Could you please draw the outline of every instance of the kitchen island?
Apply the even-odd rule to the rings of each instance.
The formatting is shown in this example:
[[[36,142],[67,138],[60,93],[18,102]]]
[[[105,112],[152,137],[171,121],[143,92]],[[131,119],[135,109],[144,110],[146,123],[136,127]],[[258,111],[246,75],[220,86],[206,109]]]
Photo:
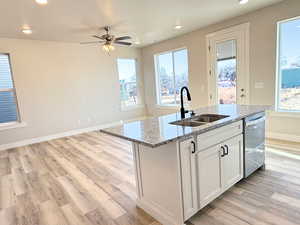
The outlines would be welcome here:
[[[270,107],[264,106],[232,105],[218,105],[195,110],[196,115],[182,121],[179,113],[172,114],[133,122],[101,130],[101,132],[128,140],[133,143],[133,148],[137,193],[137,205],[165,225],[183,225],[192,216],[244,177],[244,119],[259,113],[263,113]]]

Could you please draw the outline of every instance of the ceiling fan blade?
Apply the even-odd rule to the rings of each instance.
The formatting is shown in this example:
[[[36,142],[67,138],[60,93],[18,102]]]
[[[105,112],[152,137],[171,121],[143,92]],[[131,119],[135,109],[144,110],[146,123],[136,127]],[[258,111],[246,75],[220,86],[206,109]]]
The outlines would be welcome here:
[[[91,41],[89,42],[80,42],[80,44],[92,44],[99,43],[103,43],[106,41]]]
[[[103,40],[104,40],[106,39],[100,36],[94,35],[91,37],[97,38]]]
[[[118,37],[115,39],[116,41],[123,40],[131,39],[131,37],[129,36],[121,36],[123,37]]]
[[[127,45],[128,46],[132,45],[132,43],[119,41],[114,41],[115,44],[123,45]]]

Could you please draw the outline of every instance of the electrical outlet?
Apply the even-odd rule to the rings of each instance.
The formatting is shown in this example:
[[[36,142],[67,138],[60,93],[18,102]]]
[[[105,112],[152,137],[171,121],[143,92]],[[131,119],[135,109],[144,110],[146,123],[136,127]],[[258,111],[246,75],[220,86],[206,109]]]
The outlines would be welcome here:
[[[264,82],[255,82],[255,89],[260,89],[264,88]]]

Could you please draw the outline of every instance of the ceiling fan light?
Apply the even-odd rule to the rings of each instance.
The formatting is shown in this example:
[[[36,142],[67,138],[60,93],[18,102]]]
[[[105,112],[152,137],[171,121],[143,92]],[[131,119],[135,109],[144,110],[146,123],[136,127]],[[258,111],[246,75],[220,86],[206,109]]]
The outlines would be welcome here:
[[[31,35],[33,31],[32,30],[30,27],[24,27],[22,30],[23,33],[29,35],[30,33]]]
[[[37,3],[41,5],[46,5],[48,2],[48,0],[35,0],[36,2]]]
[[[176,25],[175,24],[174,29],[178,30],[183,28],[183,26],[181,25]]]
[[[111,51],[115,50],[115,47],[112,45],[109,46],[109,47]]]
[[[239,4],[244,4],[248,3],[249,0],[239,0]]]
[[[115,48],[113,45],[109,44],[104,44],[102,47],[103,50],[108,53],[114,50]]]

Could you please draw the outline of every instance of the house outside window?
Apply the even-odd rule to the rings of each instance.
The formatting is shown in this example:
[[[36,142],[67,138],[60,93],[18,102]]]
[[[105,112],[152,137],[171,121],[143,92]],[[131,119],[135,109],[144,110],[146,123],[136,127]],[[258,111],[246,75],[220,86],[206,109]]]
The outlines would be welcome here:
[[[7,125],[12,123],[19,122],[19,118],[18,107],[15,88],[12,74],[9,54],[6,54],[0,53],[0,127],[4,125]]]
[[[278,53],[277,56],[278,60],[277,65],[277,93],[276,98],[277,110],[282,111],[300,111],[300,44],[299,40],[300,34],[300,17],[295,18],[279,22],[278,25],[278,44],[277,49]]]
[[[167,52],[158,54],[154,56],[155,60],[156,76],[157,89],[156,87],[157,95],[157,104],[163,106],[174,106],[179,105],[180,101],[180,89],[184,86],[188,86],[188,56],[187,49],[186,48]]]
[[[119,77],[120,93],[121,103],[121,107],[122,109],[134,107],[140,105],[140,100],[138,86],[137,74],[136,72],[137,68],[137,64],[136,59],[124,58],[118,58],[117,61],[118,71]]]

